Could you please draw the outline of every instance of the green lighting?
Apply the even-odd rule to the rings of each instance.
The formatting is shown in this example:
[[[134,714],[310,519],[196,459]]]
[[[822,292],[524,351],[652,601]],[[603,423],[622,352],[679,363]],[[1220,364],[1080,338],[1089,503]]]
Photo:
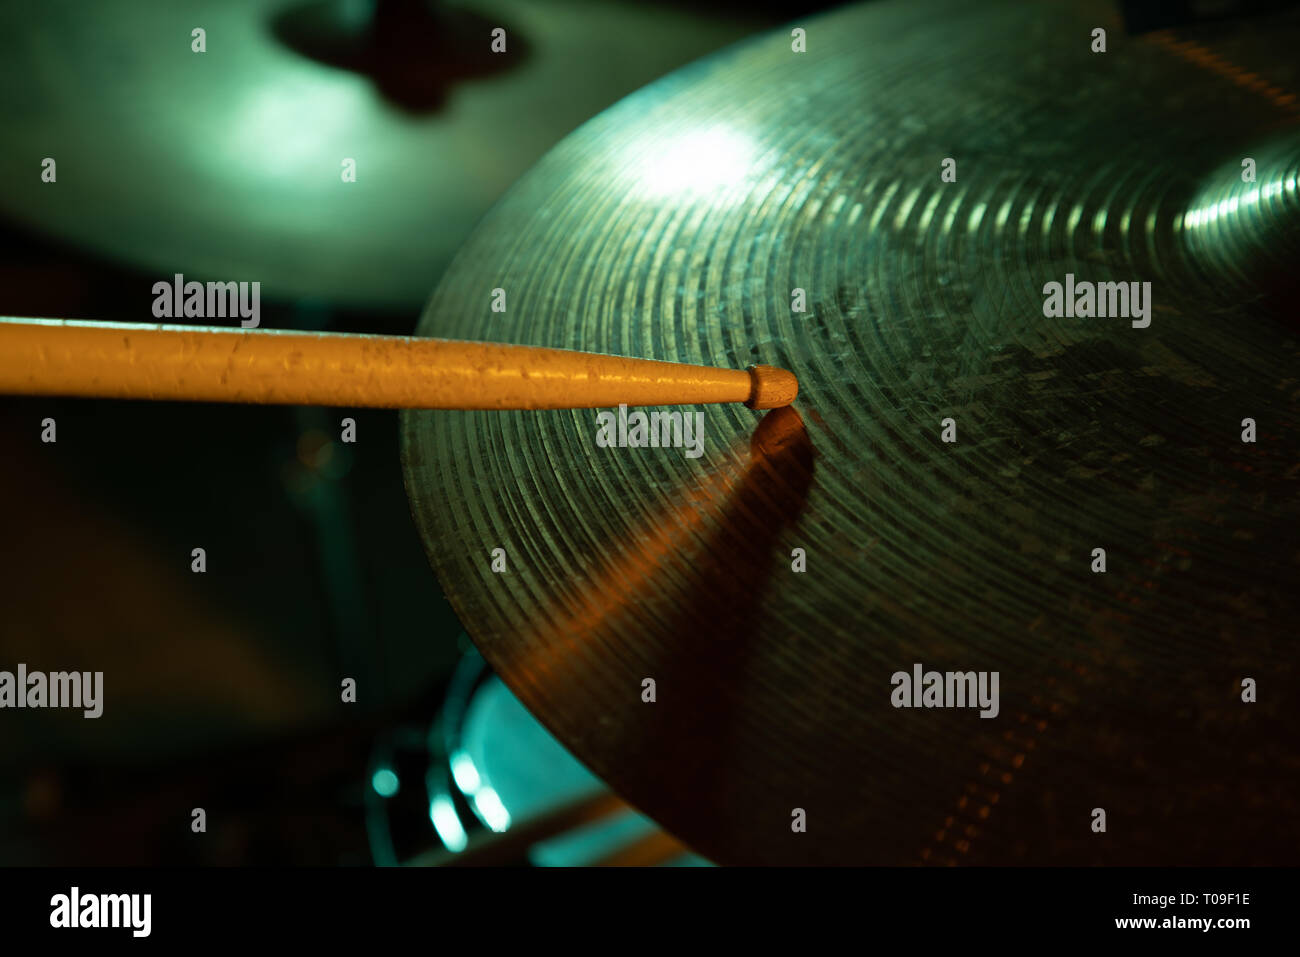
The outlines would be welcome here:
[[[376,793],[385,798],[393,797],[399,791],[399,780],[397,776],[391,769],[383,768],[375,771],[372,777],[372,786]]]

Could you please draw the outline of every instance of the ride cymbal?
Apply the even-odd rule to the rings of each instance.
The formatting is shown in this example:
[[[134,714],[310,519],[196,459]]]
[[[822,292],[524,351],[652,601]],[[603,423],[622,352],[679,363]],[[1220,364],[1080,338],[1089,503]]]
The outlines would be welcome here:
[[[1267,863],[1296,841],[1296,740],[1280,709],[1296,678],[1287,639],[1297,615],[1297,336],[1286,293],[1296,240],[1295,15],[1232,25],[1230,61],[1191,28],[1129,38],[1109,3],[908,1],[862,5],[805,21],[806,53],[781,29],[668,76],[585,124],[523,178],[476,231],[429,303],[418,330],[424,335],[495,340],[724,366],[766,363],[793,370],[802,388],[794,410],[700,409],[702,449],[606,447],[592,412],[403,413],[405,481],[431,563],[478,648],[523,703],[596,774],[700,853],[722,863]],[[971,672],[970,700],[955,708],[949,675]],[[1247,679],[1272,690],[1243,702]],[[1256,182],[1243,183],[1243,157],[1256,161]],[[505,290],[506,311],[491,311],[493,289]]]

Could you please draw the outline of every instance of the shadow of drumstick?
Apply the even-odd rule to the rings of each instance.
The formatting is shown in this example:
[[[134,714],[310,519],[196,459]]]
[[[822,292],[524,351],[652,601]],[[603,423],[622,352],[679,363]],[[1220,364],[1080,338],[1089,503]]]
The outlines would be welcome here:
[[[567,660],[574,669],[590,668],[592,649],[630,648],[635,656],[600,657],[601,682],[642,689],[646,678],[655,680],[654,704],[628,696],[634,706],[607,709],[599,728],[576,734],[558,733],[597,774],[626,796],[655,795],[653,806],[643,808],[671,832],[698,834],[722,826],[743,826],[748,814],[754,827],[771,826],[771,812],[738,790],[765,766],[764,730],[739,723],[740,701],[754,690],[747,687],[747,664],[760,656],[782,653],[770,644],[781,639],[760,628],[765,599],[781,559],[775,553],[782,536],[797,521],[807,502],[815,471],[814,448],[798,412],[786,406],[767,413],[751,438],[748,463],[739,471],[716,471],[682,494],[686,501],[647,520],[610,552],[618,557],[601,578],[624,582],[615,599],[607,588],[566,596],[567,614],[541,616],[547,635],[524,646],[544,649],[547,661]],[[519,662],[540,679],[546,662]]]

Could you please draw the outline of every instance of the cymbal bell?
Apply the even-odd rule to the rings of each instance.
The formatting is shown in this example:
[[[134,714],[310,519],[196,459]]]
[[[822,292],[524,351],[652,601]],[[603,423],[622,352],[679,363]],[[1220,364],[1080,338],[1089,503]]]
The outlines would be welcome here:
[[[506,341],[722,365],[761,361],[793,370],[802,385],[797,406],[765,416],[729,405],[704,409],[704,456],[598,447],[590,413],[403,413],[404,468],[414,515],[433,569],[483,656],[538,719],[618,793],[703,855],[722,863],[1281,863],[1276,823],[1239,808],[1286,805],[1275,783],[1300,769],[1279,701],[1242,704],[1245,677],[1288,688],[1296,673],[1283,636],[1297,614],[1296,369],[1300,351],[1284,298],[1251,269],[1252,251],[1295,249],[1296,118],[1275,95],[1205,66],[1174,44],[1211,42],[1198,28],[1128,37],[1109,3],[898,1],[853,6],[805,21],[806,54],[780,29],[670,75],[596,117],[540,161],[480,225],[426,306],[420,334]],[[1296,17],[1280,15],[1242,24],[1230,37],[1232,69],[1293,90]],[[1000,675],[997,713],[895,705],[894,675],[922,672]],[[1070,277],[1091,283],[1151,283],[1147,326],[1123,316],[1045,315],[1044,288]],[[492,286],[508,287],[519,311],[489,320],[476,305]],[[1242,209],[1241,157],[1258,159],[1258,209]],[[1091,830],[1095,807],[1111,814],[1111,834]],[[1090,50],[1096,28],[1107,30],[1106,53]]]

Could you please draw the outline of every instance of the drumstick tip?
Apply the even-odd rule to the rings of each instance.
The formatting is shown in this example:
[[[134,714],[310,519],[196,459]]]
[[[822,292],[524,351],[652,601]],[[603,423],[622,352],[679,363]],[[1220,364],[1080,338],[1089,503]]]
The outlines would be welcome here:
[[[776,367],[757,364],[749,369],[751,380],[751,394],[745,404],[752,409],[771,409],[790,405],[798,395],[798,380],[792,372]]]

